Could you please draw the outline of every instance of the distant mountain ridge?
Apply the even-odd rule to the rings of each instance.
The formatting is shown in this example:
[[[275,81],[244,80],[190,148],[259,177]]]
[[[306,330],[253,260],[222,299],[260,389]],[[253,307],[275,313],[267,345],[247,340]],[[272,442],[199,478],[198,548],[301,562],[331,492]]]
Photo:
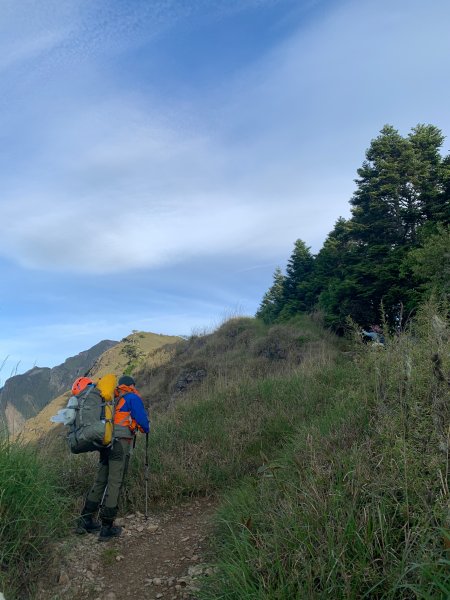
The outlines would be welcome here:
[[[164,348],[173,348],[176,343],[180,341],[181,337],[139,331],[135,330],[129,335],[102,353],[100,353],[82,373],[96,381],[107,373],[114,372],[118,377],[122,374],[133,374],[145,365],[152,365],[153,369],[169,360],[172,352]],[[54,394],[38,413],[25,420],[22,416],[15,413],[15,409],[12,405],[8,405],[7,410],[8,421],[15,424],[14,433],[10,426],[10,432],[13,438],[19,433],[23,441],[33,441],[51,430],[56,431],[62,427],[50,422],[50,417],[66,404],[70,394],[70,389],[73,379],[71,378],[68,385],[58,394]]]
[[[87,350],[67,359],[61,364],[53,368],[43,367],[35,367],[23,374],[16,375],[6,380],[4,387],[0,391],[0,420],[5,420],[9,433],[13,434],[22,428],[24,421],[36,415],[53,399],[69,389],[76,376],[81,376],[91,369],[93,365],[101,355],[119,343],[117,341],[103,340]]]

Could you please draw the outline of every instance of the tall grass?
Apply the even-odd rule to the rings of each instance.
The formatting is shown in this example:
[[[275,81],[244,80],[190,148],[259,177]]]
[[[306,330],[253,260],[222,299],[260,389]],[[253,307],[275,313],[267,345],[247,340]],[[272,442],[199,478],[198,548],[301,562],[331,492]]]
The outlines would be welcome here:
[[[25,598],[29,597],[31,587],[48,556],[48,546],[57,538],[67,532],[69,499],[62,487],[62,481],[57,478],[53,468],[38,457],[33,447],[10,442],[4,437],[0,442],[0,590],[4,592],[8,600]]]
[[[328,598],[425,599],[450,598],[448,484],[449,390],[445,375],[450,370],[449,331],[444,319],[434,311],[422,314],[406,333],[391,338],[384,349],[370,346],[361,347],[349,378],[330,381],[329,394],[333,401],[321,406],[320,412],[298,421],[294,436],[275,458],[266,462],[258,473],[226,496],[219,514],[217,529],[217,573],[204,587],[202,598],[289,600],[296,598]],[[436,355],[440,361],[440,377],[436,367]]]
[[[296,430],[299,422],[310,420],[313,415],[326,409],[327,405],[333,401],[329,391],[330,381],[347,378],[347,370],[342,366],[333,368],[331,377],[329,368],[302,370],[288,377],[269,376],[259,380],[242,379],[211,392],[205,397],[192,398],[175,406],[172,410],[156,419],[150,440],[151,474],[151,493],[154,500],[167,499],[172,501],[182,496],[197,494],[212,494],[227,487],[249,473],[255,474],[263,461],[262,456],[272,456]],[[143,443],[137,450],[130,475],[128,497],[135,505],[142,504],[143,478]]]
[[[153,502],[173,502],[184,496],[203,494],[225,494],[216,529],[216,572],[203,587],[203,599],[291,600],[297,598],[445,599],[450,583],[445,545],[449,543],[448,518],[449,353],[450,335],[444,316],[434,308],[422,314],[406,333],[389,338],[385,348],[357,344],[345,355],[338,352],[341,343],[304,317],[271,328],[253,319],[234,319],[222,325],[216,333],[190,339],[176,348],[170,363],[141,374],[147,398],[165,398],[152,413],[152,432],[150,438],[150,495]],[[21,568],[35,569],[31,553],[40,554],[47,543],[45,522],[59,523],[70,507],[57,486],[62,480],[71,501],[80,503],[92,480],[96,456],[70,456],[59,438],[43,445],[37,458],[27,447],[9,446],[0,468],[9,473],[14,460],[25,465],[17,471],[30,476],[21,487],[12,479],[5,489],[14,489],[13,509],[0,498],[0,522],[5,524],[4,514],[15,515],[32,506],[42,534],[32,548],[28,529],[4,530],[10,548],[14,539],[19,547],[2,560],[11,574],[16,555],[31,557]],[[134,453],[121,510],[141,509],[145,506],[144,445],[141,438]],[[174,386],[180,375],[202,369],[208,375],[180,394]],[[37,495],[37,513],[28,494]],[[33,489],[44,480],[49,488]]]

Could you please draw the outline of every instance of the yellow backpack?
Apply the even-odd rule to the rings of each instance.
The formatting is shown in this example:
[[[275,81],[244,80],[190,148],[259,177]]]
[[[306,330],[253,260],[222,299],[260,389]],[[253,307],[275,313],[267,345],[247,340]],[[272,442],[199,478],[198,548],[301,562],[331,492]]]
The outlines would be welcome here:
[[[75,408],[76,416],[68,434],[68,441],[71,452],[75,454],[93,451],[108,447],[112,444],[113,439],[114,397],[114,391],[117,384],[117,380],[115,374],[107,374],[100,379],[96,385],[89,386],[76,396],[77,404]]]

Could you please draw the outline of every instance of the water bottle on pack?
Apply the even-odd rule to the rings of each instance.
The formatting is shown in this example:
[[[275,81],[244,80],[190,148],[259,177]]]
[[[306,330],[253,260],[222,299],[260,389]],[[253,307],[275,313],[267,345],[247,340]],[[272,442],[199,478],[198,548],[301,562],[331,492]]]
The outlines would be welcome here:
[[[57,414],[52,416],[50,419],[51,422],[56,423],[62,423],[66,426],[74,423],[76,416],[76,407],[78,407],[78,401],[73,395],[69,400],[66,407],[62,409],[58,410]]]

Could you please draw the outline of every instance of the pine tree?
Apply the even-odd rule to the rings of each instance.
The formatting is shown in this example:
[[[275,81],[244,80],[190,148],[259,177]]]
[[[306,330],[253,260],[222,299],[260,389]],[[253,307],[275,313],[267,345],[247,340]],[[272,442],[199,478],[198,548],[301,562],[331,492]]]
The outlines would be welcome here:
[[[414,274],[421,283],[421,289],[426,296],[433,293],[439,298],[450,300],[450,226],[446,227],[439,223],[436,228],[436,231],[424,237],[422,246],[411,251],[408,261]]]
[[[351,201],[352,211],[350,239],[355,243],[355,258],[353,267],[348,275],[354,282],[352,290],[353,318],[366,323],[379,321],[382,302],[388,319],[395,321],[401,306],[411,309],[416,300],[414,275],[405,268],[407,253],[418,245],[420,229],[430,220],[434,220],[441,214],[445,200],[442,183],[443,171],[443,162],[438,150],[444,140],[441,132],[433,126],[418,125],[407,138],[403,138],[392,126],[385,126],[367,150],[366,159],[358,172],[357,189]]]
[[[415,190],[419,206],[421,224],[428,222],[439,222],[448,223],[450,219],[450,201],[449,188],[445,188],[445,178],[450,176],[448,158],[443,160],[439,151],[444,141],[444,137],[441,131],[435,126],[418,124],[409,135],[408,139],[415,153],[415,171],[412,177],[412,184]]]
[[[318,308],[322,309],[325,315],[325,323],[341,333],[344,329],[348,315],[353,313],[357,309],[353,302],[356,292],[356,287],[352,273],[356,260],[356,244],[351,238],[352,221],[339,218],[330,234],[329,234],[315,260],[313,274],[311,280],[311,293],[317,304]]]
[[[273,276],[273,283],[270,289],[265,293],[256,315],[256,317],[269,324],[274,322],[278,316],[283,306],[283,294],[285,277],[282,273],[281,269],[277,267]]]
[[[436,126],[419,124],[404,138],[391,126],[387,124],[370,144],[356,180],[357,188],[350,202],[352,215],[349,220],[339,219],[316,258],[311,255],[310,250],[302,240],[297,240],[287,266],[285,278],[278,269],[274,277],[274,284],[264,297],[257,315],[270,322],[319,307],[325,311],[326,322],[336,330],[342,331],[348,315],[365,327],[381,322],[382,305],[386,319],[397,324],[400,312],[407,315],[418,305],[423,294],[435,289],[448,296],[448,227],[450,223],[450,155],[443,158],[440,153],[444,137]]]
[[[286,268],[286,275],[284,280],[283,293],[283,316],[293,315],[298,312],[304,312],[310,309],[310,299],[308,295],[308,280],[312,272],[314,260],[309,247],[308,248],[303,240],[299,239],[294,243],[294,249],[291,255]]]

